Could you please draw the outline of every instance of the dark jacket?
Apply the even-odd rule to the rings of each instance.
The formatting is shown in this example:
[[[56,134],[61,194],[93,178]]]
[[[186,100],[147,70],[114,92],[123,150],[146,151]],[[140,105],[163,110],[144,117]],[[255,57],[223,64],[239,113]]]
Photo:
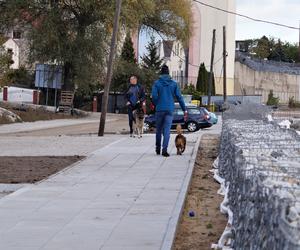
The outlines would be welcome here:
[[[146,98],[145,93],[145,91],[141,84],[137,84],[135,85],[130,85],[127,90],[125,96],[126,103],[127,102],[131,102],[129,103],[133,106],[136,106],[137,102],[141,102],[140,103],[144,102]]]
[[[153,86],[152,89],[152,100],[156,107],[156,111],[169,111],[173,112],[175,107],[174,102],[174,100],[175,96],[184,112],[186,109],[185,103],[181,94],[180,89],[175,81],[171,79],[172,78],[168,75],[161,75],[159,79],[160,80],[155,81]]]

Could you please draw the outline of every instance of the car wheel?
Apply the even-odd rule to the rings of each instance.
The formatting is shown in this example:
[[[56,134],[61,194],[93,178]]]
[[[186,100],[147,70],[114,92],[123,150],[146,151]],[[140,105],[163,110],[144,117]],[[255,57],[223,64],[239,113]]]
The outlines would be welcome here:
[[[144,132],[148,132],[150,130],[151,126],[148,122],[145,122],[144,125]]]
[[[197,127],[198,127],[196,123],[194,122],[190,122],[187,124],[187,128],[189,132],[193,132],[197,131]]]

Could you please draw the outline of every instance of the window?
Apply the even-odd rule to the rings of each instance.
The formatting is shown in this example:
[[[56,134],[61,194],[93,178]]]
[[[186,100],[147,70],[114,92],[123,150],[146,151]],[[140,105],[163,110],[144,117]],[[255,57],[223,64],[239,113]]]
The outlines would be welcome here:
[[[13,50],[11,49],[7,49],[7,52],[11,59],[13,58]]]
[[[21,39],[21,32],[19,31],[15,31],[14,29],[13,34],[13,39]]]
[[[174,112],[176,112],[176,115],[183,116],[184,114],[184,112],[180,109],[178,109]]]
[[[207,109],[203,108],[201,108],[202,112],[205,114],[209,114],[209,111]]]
[[[188,109],[188,113],[192,115],[200,115],[201,113],[202,112],[198,109]]]

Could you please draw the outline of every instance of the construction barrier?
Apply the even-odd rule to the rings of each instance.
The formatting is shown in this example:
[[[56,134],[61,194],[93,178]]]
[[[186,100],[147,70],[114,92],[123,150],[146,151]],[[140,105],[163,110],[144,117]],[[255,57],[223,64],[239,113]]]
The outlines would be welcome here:
[[[221,210],[229,215],[229,223],[218,245],[214,245],[215,248],[238,249],[286,249],[293,250],[300,249],[300,137],[295,131],[281,128],[274,122],[267,121],[268,110],[265,106],[246,103],[248,104],[233,106],[223,114],[223,124],[219,157],[216,164],[215,175],[223,187],[220,192],[226,196],[221,206]]]

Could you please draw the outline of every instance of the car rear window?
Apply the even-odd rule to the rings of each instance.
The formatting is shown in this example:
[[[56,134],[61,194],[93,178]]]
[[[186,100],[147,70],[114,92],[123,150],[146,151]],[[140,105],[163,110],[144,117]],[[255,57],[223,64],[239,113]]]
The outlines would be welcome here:
[[[202,112],[198,109],[188,109],[188,113],[192,115],[200,115],[201,113]]]
[[[203,108],[201,109],[202,111],[203,112],[206,114],[209,114],[209,111],[207,109]]]
[[[176,109],[175,112],[176,115],[184,115],[184,112],[180,109]]]

